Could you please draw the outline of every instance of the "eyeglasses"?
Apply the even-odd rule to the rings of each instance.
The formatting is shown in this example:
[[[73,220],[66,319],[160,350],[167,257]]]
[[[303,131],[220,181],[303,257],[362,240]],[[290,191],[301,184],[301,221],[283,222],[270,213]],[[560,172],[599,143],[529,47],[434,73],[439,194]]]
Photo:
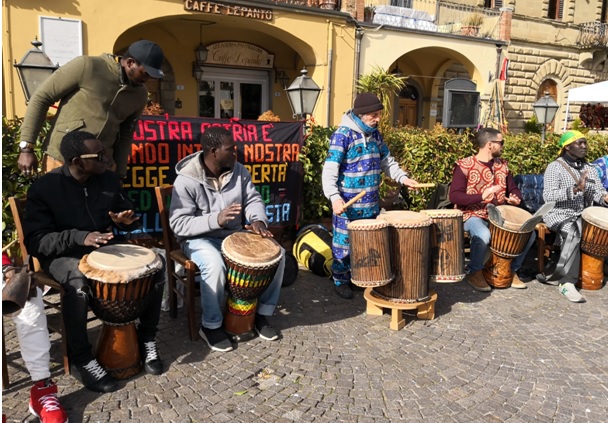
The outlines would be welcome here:
[[[105,151],[101,151],[97,153],[92,153],[80,155],[79,158],[84,159],[96,159],[101,162],[102,161],[104,160],[105,155]]]
[[[500,144],[502,146],[504,146],[504,141],[500,141],[494,140],[489,142]]]

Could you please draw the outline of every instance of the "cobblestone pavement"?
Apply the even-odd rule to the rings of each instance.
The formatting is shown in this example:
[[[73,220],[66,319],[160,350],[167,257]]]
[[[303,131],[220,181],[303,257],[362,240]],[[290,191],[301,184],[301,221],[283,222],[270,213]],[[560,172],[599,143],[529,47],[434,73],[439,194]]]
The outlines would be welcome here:
[[[183,310],[175,320],[163,313],[158,341],[167,370],[162,376],[139,375],[120,384],[120,391],[103,395],[87,391],[73,377],[63,375],[57,341],[52,344],[53,375],[60,388],[60,398],[73,422],[395,422],[608,422],[608,288],[583,292],[588,302],[574,305],[558,294],[557,288],[531,281],[527,290],[506,289],[483,293],[475,292],[466,282],[433,285],[438,295],[435,320],[418,320],[409,312],[406,327],[399,331],[389,330],[390,315],[366,316],[366,303],[360,290],[350,302],[336,296],[330,281],[301,268],[296,283],[283,289],[280,305],[270,322],[282,332],[281,340],[273,343],[256,338],[227,353],[211,352],[203,341],[190,342]],[[27,411],[30,383],[17,349],[13,325],[10,319],[5,322],[11,387],[3,392],[2,408],[9,422],[35,421]],[[92,337],[99,332],[99,326],[91,330]]]

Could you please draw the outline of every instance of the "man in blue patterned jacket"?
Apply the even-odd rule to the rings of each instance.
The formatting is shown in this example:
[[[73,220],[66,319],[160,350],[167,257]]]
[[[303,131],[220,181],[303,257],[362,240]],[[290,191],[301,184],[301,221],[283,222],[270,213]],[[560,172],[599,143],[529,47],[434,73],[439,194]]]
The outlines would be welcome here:
[[[347,224],[353,220],[374,218],[380,213],[379,200],[379,191],[382,170],[392,179],[403,185],[410,187],[417,185],[416,181],[408,177],[391,155],[377,127],[382,114],[383,105],[375,94],[366,92],[358,95],[355,100],[353,109],[349,110],[343,117],[339,127],[331,136],[328,154],[323,168],[322,179],[324,195],[331,201],[333,211],[332,272],[337,294],[342,298],[349,299],[353,297],[350,281],[350,257]],[[344,205],[364,189],[366,194],[346,210]]]

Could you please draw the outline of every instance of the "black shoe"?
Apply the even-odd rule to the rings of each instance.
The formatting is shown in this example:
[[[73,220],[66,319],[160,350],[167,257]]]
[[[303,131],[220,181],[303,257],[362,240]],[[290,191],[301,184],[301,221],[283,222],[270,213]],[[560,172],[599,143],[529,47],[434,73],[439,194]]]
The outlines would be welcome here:
[[[144,364],[144,368],[147,374],[156,375],[162,374],[163,370],[163,363],[160,358],[157,350],[156,341],[149,341],[140,343],[140,353]]]
[[[106,393],[115,391],[117,388],[117,384],[113,377],[98,363],[96,359],[94,359],[84,366],[75,366],[75,375],[87,389],[95,392]]]
[[[520,269],[516,271],[516,273],[519,279],[523,282],[529,282],[533,280],[535,276],[535,275],[531,270],[526,268],[527,269]]]
[[[199,334],[201,337],[213,351],[226,352],[233,350],[233,346],[228,336],[225,331],[221,328],[213,329],[206,328],[202,326],[200,327]]]
[[[272,341],[279,339],[279,335],[275,329],[269,324],[264,316],[256,314],[255,319],[255,331],[258,333],[259,337],[265,340]]]
[[[353,297],[353,293],[349,283],[347,283],[339,285],[335,285],[335,289],[338,296],[345,299],[352,299]]]

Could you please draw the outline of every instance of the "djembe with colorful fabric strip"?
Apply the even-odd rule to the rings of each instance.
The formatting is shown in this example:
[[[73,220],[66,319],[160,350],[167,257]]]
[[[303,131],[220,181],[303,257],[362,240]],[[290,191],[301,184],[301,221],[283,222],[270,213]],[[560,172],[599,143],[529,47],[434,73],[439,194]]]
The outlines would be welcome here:
[[[239,336],[252,332],[254,326],[258,297],[265,291],[272,281],[282,258],[283,251],[279,244],[272,238],[264,238],[257,234],[250,232],[235,232],[222,241],[221,252],[227,266],[227,278],[229,295],[224,320],[224,327],[227,333],[234,336]]]

